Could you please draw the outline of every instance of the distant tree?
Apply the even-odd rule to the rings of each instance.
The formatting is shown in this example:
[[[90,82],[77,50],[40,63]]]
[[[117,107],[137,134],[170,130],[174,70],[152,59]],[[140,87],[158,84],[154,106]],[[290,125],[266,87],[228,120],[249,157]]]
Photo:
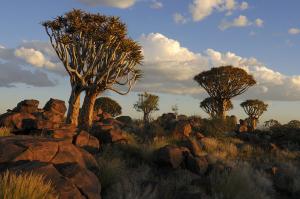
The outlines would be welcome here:
[[[178,111],[179,109],[177,104],[176,104],[171,107],[171,108],[175,115],[177,116],[178,115]]]
[[[298,120],[292,120],[285,125],[289,128],[300,128],[300,121]]]
[[[209,114],[211,118],[214,118],[218,116],[218,112],[219,108],[218,101],[211,97],[207,97],[209,98],[205,98],[200,104],[200,107],[208,114]],[[228,111],[232,109],[233,107],[233,105],[231,101],[229,100],[230,101],[226,101],[224,109],[224,111]]]
[[[108,97],[99,97],[101,98],[97,98],[95,102],[94,111],[99,112],[99,110],[110,114],[114,117],[115,117],[122,114],[122,107],[114,100]]]
[[[69,75],[72,89],[71,96],[69,102],[69,110],[67,118],[68,123],[77,124],[80,100],[79,97],[82,91],[86,92],[82,108],[81,124],[83,128],[89,128],[93,119],[93,113],[95,101],[98,96],[106,90],[110,90],[123,95],[127,94],[131,89],[137,79],[141,77],[141,72],[136,66],[141,63],[143,58],[141,48],[135,41],[127,37],[127,32],[126,25],[120,21],[118,17],[110,17],[98,14],[92,14],[79,10],[74,10],[58,17],[52,21],[47,21],[43,23],[52,45],[58,56],[63,63]],[[128,86],[127,91],[123,92],[121,86]],[[113,86],[118,85],[118,87]]]
[[[228,103],[232,98],[241,94],[245,92],[249,87],[253,86],[256,82],[251,74],[250,76],[244,69],[231,66],[222,66],[220,67],[212,68],[211,70],[202,72],[194,77],[194,80],[198,82],[200,86],[204,88],[211,98],[215,99],[218,107],[216,115],[220,118],[224,119],[226,116],[226,108],[228,108]]]
[[[270,129],[276,127],[281,126],[280,122],[276,120],[272,119],[269,119],[271,120],[265,121],[264,125],[265,127]]]
[[[268,104],[266,104],[262,101],[256,99],[254,100],[246,100],[246,101],[241,103],[241,106],[244,110],[248,116],[248,118],[250,122],[250,126],[252,130],[255,130],[257,126],[257,123],[259,118],[263,113],[263,112],[267,111]]]
[[[159,97],[155,95],[144,92],[146,93],[139,94],[139,99],[134,106],[135,110],[139,112],[143,112],[144,116],[143,115],[143,120],[145,125],[149,124],[150,120],[150,116],[154,111],[158,111],[159,109],[158,107]]]

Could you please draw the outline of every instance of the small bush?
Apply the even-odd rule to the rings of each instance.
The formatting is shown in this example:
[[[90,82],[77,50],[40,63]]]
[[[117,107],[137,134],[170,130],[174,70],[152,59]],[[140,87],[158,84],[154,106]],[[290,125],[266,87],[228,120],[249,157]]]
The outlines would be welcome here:
[[[54,195],[54,190],[50,181],[46,182],[43,176],[42,175],[38,175],[31,173],[26,173],[18,175],[14,173],[7,171],[0,178],[0,198],[3,199],[59,199],[57,198],[59,197]]]
[[[0,137],[3,136],[10,136],[11,134],[11,130],[9,128],[5,127],[0,127]]]

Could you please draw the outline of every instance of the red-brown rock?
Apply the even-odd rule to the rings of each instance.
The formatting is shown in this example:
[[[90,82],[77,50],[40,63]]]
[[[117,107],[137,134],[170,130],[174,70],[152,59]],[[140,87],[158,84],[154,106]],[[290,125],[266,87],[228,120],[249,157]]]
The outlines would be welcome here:
[[[100,199],[101,186],[95,174],[88,169],[98,169],[98,164],[92,155],[70,143],[63,140],[48,138],[25,136],[12,136],[10,137],[4,137],[0,138],[0,173],[9,170],[17,172],[29,172],[40,173],[42,174],[53,183],[56,190],[59,194],[61,198],[71,198],[78,199],[91,198]]]
[[[85,131],[82,131],[75,137],[74,141],[75,145],[84,149],[90,152],[95,152],[99,151],[100,147],[100,146],[99,142],[97,138],[91,135]]]
[[[185,158],[190,152],[187,148],[183,147],[180,147],[169,145],[166,146],[161,148],[154,152],[155,161],[158,165],[163,166],[165,166],[175,168],[179,168],[184,162]]]

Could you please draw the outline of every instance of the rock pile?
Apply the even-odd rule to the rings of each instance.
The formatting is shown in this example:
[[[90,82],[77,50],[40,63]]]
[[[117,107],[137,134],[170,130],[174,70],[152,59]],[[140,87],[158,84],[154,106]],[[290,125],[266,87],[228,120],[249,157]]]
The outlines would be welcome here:
[[[98,172],[98,164],[92,155],[76,146],[64,140],[60,140],[51,138],[36,137],[17,135],[19,136],[1,137],[0,140],[0,174],[8,170],[15,172],[33,172],[44,175],[49,180],[53,183],[56,190],[60,197],[60,198],[89,199],[100,199],[101,186],[94,172]]]

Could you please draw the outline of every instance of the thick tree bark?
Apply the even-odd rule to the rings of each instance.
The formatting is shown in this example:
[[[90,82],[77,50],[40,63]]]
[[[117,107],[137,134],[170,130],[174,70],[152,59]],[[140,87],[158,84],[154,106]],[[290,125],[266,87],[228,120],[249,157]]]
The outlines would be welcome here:
[[[86,91],[86,93],[82,107],[82,110],[80,120],[80,125],[81,129],[89,130],[90,126],[91,127],[93,120],[94,107],[97,96],[101,93],[100,92],[90,91]]]
[[[81,91],[78,89],[72,89],[71,94],[69,100],[69,105],[67,114],[66,123],[71,124],[75,126],[78,126],[78,121],[80,106],[80,97]]]
[[[250,118],[251,122],[251,131],[254,131],[257,127],[257,119],[255,118]]]

